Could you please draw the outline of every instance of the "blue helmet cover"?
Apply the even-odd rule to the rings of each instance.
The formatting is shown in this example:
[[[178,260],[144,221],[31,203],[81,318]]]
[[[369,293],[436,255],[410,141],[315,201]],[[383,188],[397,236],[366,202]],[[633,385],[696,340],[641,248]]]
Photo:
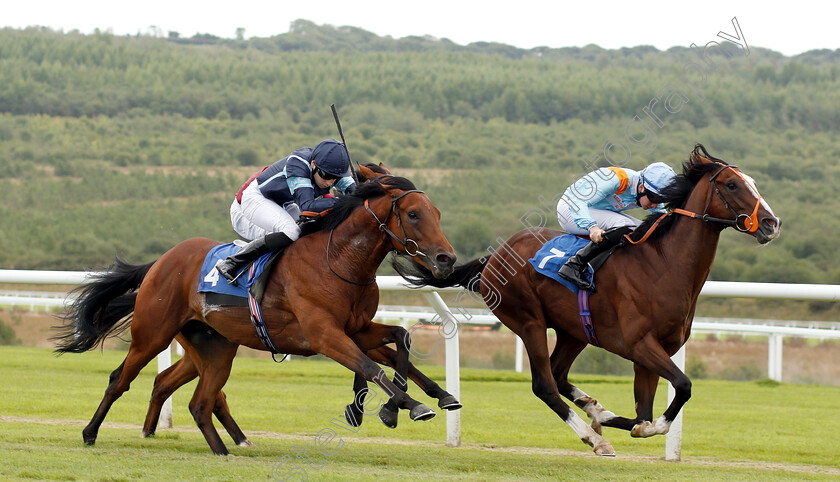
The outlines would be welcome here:
[[[313,150],[310,159],[315,161],[315,166],[325,172],[336,176],[343,177],[349,175],[350,161],[349,155],[344,144],[334,139],[327,139],[320,142]]]
[[[676,177],[675,171],[669,166],[662,162],[654,162],[641,171],[641,180],[646,191],[650,191],[657,195],[661,195],[663,189],[674,181]]]

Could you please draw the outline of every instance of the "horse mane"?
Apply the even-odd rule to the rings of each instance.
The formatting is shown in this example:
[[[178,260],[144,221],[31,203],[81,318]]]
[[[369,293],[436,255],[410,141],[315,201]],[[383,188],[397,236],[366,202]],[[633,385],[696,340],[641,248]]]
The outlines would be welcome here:
[[[339,194],[337,201],[329,213],[315,222],[302,225],[302,236],[321,231],[326,231],[334,229],[349,217],[352,212],[363,205],[365,200],[377,198],[386,195],[388,191],[396,189],[407,191],[417,189],[411,180],[389,174],[379,166],[374,164],[365,164],[365,166],[381,176],[358,185],[353,193],[347,195]]]
[[[728,165],[728,163],[710,155],[702,144],[697,143],[691,153],[688,160],[683,163],[682,174],[678,174],[673,183],[663,189],[662,196],[667,209],[683,208],[690,194],[704,175],[720,168],[721,164]],[[629,236],[636,242],[643,237],[657,220],[663,215],[659,213],[651,213],[644,220]],[[647,241],[656,241],[666,234],[674,224],[678,216],[667,216],[653,232]],[[701,162],[699,158],[704,158],[713,162]]]

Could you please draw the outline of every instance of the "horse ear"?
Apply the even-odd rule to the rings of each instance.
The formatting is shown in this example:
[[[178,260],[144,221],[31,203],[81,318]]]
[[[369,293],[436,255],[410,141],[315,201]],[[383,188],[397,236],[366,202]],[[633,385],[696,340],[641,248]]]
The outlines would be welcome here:
[[[694,164],[708,164],[714,162],[701,154],[701,152],[706,153],[705,148],[701,144],[697,144],[692,152],[690,156],[690,161]]]
[[[379,174],[378,174],[369,168],[363,165],[359,165],[358,168],[363,177],[369,180],[376,178]]]
[[[379,165],[386,173],[386,174],[390,175],[392,174],[390,170],[384,164],[380,162]]]

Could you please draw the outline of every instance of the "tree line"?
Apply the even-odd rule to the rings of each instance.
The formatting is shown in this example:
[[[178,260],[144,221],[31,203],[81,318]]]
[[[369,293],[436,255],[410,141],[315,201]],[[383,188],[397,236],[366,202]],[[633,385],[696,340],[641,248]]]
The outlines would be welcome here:
[[[596,47],[526,50],[488,42],[461,46],[445,40],[420,37],[392,39],[354,28],[322,26],[298,20],[289,33],[268,38],[238,39],[89,35],[37,29],[0,29],[0,214],[4,222],[0,268],[94,269],[107,265],[117,253],[135,262],[152,260],[176,243],[193,235],[232,240],[227,208],[233,194],[249,173],[301,147],[337,135],[328,105],[339,106],[353,160],[384,163],[426,190],[443,213],[443,227],[461,257],[477,256],[523,227],[520,218],[543,199],[551,199],[587,170],[583,160],[604,154],[605,145],[624,137],[627,125],[657,98],[662,125],[647,124],[656,143],[632,149],[626,166],[637,169],[656,160],[678,167],[696,142],[748,172],[785,223],[782,237],[767,249],[755,249],[745,237],[724,233],[711,277],[718,280],[840,283],[840,255],[833,248],[840,226],[836,217],[839,174],[840,51],[813,51],[791,58],[754,46],[748,56],[713,51],[714,70],[707,73],[701,98],[689,96],[677,113],[661,111],[668,88],[679,84],[680,67],[694,55],[688,47],[659,51],[651,46],[609,50]]]

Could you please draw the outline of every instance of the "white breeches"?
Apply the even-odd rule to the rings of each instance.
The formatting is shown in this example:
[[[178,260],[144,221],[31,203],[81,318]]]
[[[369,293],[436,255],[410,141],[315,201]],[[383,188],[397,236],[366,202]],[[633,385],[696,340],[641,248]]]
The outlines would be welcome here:
[[[589,214],[596,222],[598,227],[605,230],[626,226],[631,226],[635,227],[641,224],[642,221],[631,216],[613,211],[589,208]],[[575,224],[574,219],[573,211],[563,197],[558,203],[557,208],[557,215],[560,226],[569,234],[582,235],[589,235],[589,233],[581,229]]]
[[[263,196],[257,187],[257,183],[255,179],[243,192],[241,204],[234,199],[231,205],[230,213],[233,229],[241,236],[250,241],[264,236],[269,233],[284,232],[292,241],[297,240],[300,235],[300,229],[296,222],[300,212],[296,204],[291,204],[287,210]]]

